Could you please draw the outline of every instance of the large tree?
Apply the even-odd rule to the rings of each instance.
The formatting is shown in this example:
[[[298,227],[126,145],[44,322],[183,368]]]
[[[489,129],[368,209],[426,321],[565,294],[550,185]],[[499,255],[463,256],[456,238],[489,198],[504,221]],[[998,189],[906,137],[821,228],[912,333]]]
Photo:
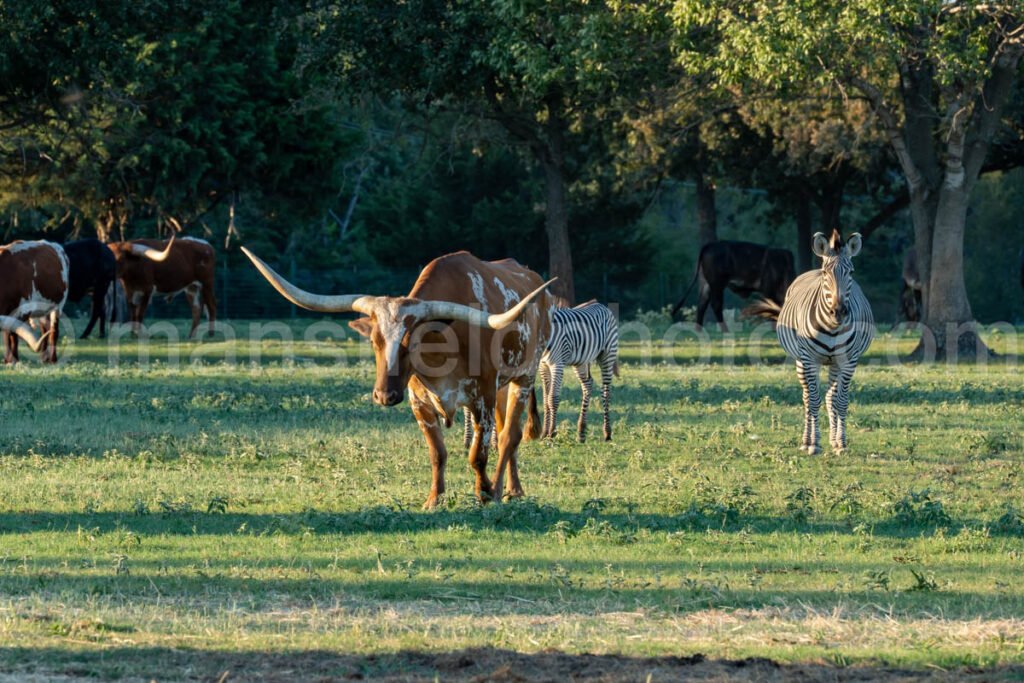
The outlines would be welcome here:
[[[342,86],[353,91],[380,94],[400,93],[425,116],[435,109],[461,112],[496,123],[506,135],[524,145],[543,173],[545,188],[545,222],[551,274],[560,278],[553,291],[571,301],[576,297],[569,232],[573,185],[586,177],[588,164],[594,163],[588,143],[593,140],[592,128],[615,126],[630,97],[654,71],[647,56],[666,54],[664,42],[652,49],[650,36],[664,36],[668,17],[651,6],[600,0],[594,3],[583,0],[415,0],[398,4],[388,0],[355,0],[343,3],[324,2],[310,20],[316,37],[311,44],[310,70],[320,70],[326,62],[341,76]]]
[[[55,3],[28,3],[33,12],[0,5],[0,11],[11,12],[0,45],[0,73],[12,75],[0,88],[0,202],[14,209],[42,209],[58,216],[70,210],[95,224],[102,238],[141,218],[184,225],[247,191],[292,213],[312,213],[337,191],[334,169],[346,140],[324,109],[294,107],[301,94],[291,66],[297,49],[288,19],[267,2],[248,4],[202,0],[183,5],[165,0],[96,4],[63,0]]]
[[[683,40],[682,59],[715,71],[721,82],[771,84],[790,95],[830,86],[837,98],[862,98],[869,102],[898,159],[907,187],[920,267],[925,285],[925,320],[938,357],[972,357],[987,351],[973,328],[973,318],[964,282],[963,247],[968,203],[992,145],[1003,129],[1003,113],[1020,81],[1020,66],[1024,45],[1024,4],[1019,0],[988,2],[936,0],[851,0],[839,4],[828,0],[757,0],[749,3],[730,0],[676,0],[676,16],[686,35],[715,35],[713,52],[688,51]],[[926,334],[918,351],[925,357],[931,342]]]

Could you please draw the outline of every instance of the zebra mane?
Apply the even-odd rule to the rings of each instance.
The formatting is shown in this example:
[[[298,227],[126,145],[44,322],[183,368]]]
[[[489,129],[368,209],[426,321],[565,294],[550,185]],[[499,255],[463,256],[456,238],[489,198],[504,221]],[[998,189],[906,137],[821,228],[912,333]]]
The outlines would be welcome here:
[[[831,235],[830,240],[830,246],[835,253],[838,254],[843,245],[843,240],[840,232],[838,228],[834,228]]]

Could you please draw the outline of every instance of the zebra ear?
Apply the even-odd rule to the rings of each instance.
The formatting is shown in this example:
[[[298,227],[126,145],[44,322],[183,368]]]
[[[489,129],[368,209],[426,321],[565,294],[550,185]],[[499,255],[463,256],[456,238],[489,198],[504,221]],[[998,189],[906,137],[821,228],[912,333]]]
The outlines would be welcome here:
[[[814,235],[812,247],[813,251],[818,257],[823,258],[834,255],[827,239],[823,233],[819,232]]]
[[[849,236],[845,246],[848,256],[851,258],[855,257],[860,251],[862,247],[862,236],[858,233]]]

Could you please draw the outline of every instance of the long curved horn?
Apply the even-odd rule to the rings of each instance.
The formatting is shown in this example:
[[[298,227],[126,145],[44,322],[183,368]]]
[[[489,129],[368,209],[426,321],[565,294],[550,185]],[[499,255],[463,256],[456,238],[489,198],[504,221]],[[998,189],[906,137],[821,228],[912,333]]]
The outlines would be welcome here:
[[[160,251],[144,245],[134,243],[130,246],[133,254],[146,258],[155,262],[164,262],[169,255],[175,240],[176,235],[173,234],[164,250]]]
[[[38,351],[42,342],[32,331],[28,325],[14,318],[7,316],[0,316],[0,329],[16,334],[27,343],[29,344],[33,351]]]
[[[463,321],[478,326],[497,330],[506,327],[516,321],[529,305],[551,284],[559,278],[551,279],[525,297],[515,306],[504,313],[490,314],[472,307],[452,302],[436,301],[423,301],[425,311],[422,320],[450,319]]]
[[[359,294],[353,295],[337,295],[331,296],[315,294],[298,288],[286,280],[246,248],[242,247],[243,252],[253,263],[260,272],[281,295],[294,304],[306,309],[321,312],[346,312],[355,311],[366,314],[371,312],[377,297]]]

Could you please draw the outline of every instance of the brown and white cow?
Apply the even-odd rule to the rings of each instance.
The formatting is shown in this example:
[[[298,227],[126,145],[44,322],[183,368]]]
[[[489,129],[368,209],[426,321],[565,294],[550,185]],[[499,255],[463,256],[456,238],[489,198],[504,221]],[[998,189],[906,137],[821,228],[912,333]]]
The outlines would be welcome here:
[[[17,319],[8,316],[0,315],[0,331],[16,335],[29,344],[33,351],[40,351],[44,342],[37,337],[29,326]]]
[[[551,299],[540,276],[511,259],[486,263],[465,251],[442,256],[426,266],[407,296],[319,295],[306,292],[289,283],[244,247],[243,251],[282,296],[299,306],[320,312],[358,312],[365,315],[351,322],[351,327],[371,340],[376,358],[376,377],[372,400],[385,407],[399,404],[408,389],[411,407],[427,443],[432,465],[432,485],[423,508],[433,508],[445,490],[445,466],[448,457],[440,425],[450,426],[463,407],[468,407],[475,421],[475,433],[468,457],[474,471],[476,496],[483,502],[501,500],[506,467],[509,473],[507,494],[522,496],[515,455],[523,434],[520,423],[550,331]],[[498,429],[498,460],[492,484],[486,472],[491,433]],[[509,394],[503,410],[496,410],[498,389],[507,385]]]
[[[108,244],[116,259],[118,272],[130,310],[131,322],[138,332],[152,295],[164,295],[169,301],[180,292],[185,292],[192,312],[192,325],[189,336],[193,336],[198,327],[202,312],[205,306],[210,329],[208,334],[212,335],[216,319],[215,278],[216,259],[213,247],[205,240],[189,237],[173,237],[169,240],[143,239]]]
[[[0,248],[0,314],[20,320],[38,320],[43,333],[40,346],[43,362],[55,363],[57,359],[57,346],[59,339],[59,319],[68,294],[69,262],[61,246],[47,241],[16,241]],[[5,363],[12,363],[18,361],[18,339],[25,336],[17,332],[4,331]]]

